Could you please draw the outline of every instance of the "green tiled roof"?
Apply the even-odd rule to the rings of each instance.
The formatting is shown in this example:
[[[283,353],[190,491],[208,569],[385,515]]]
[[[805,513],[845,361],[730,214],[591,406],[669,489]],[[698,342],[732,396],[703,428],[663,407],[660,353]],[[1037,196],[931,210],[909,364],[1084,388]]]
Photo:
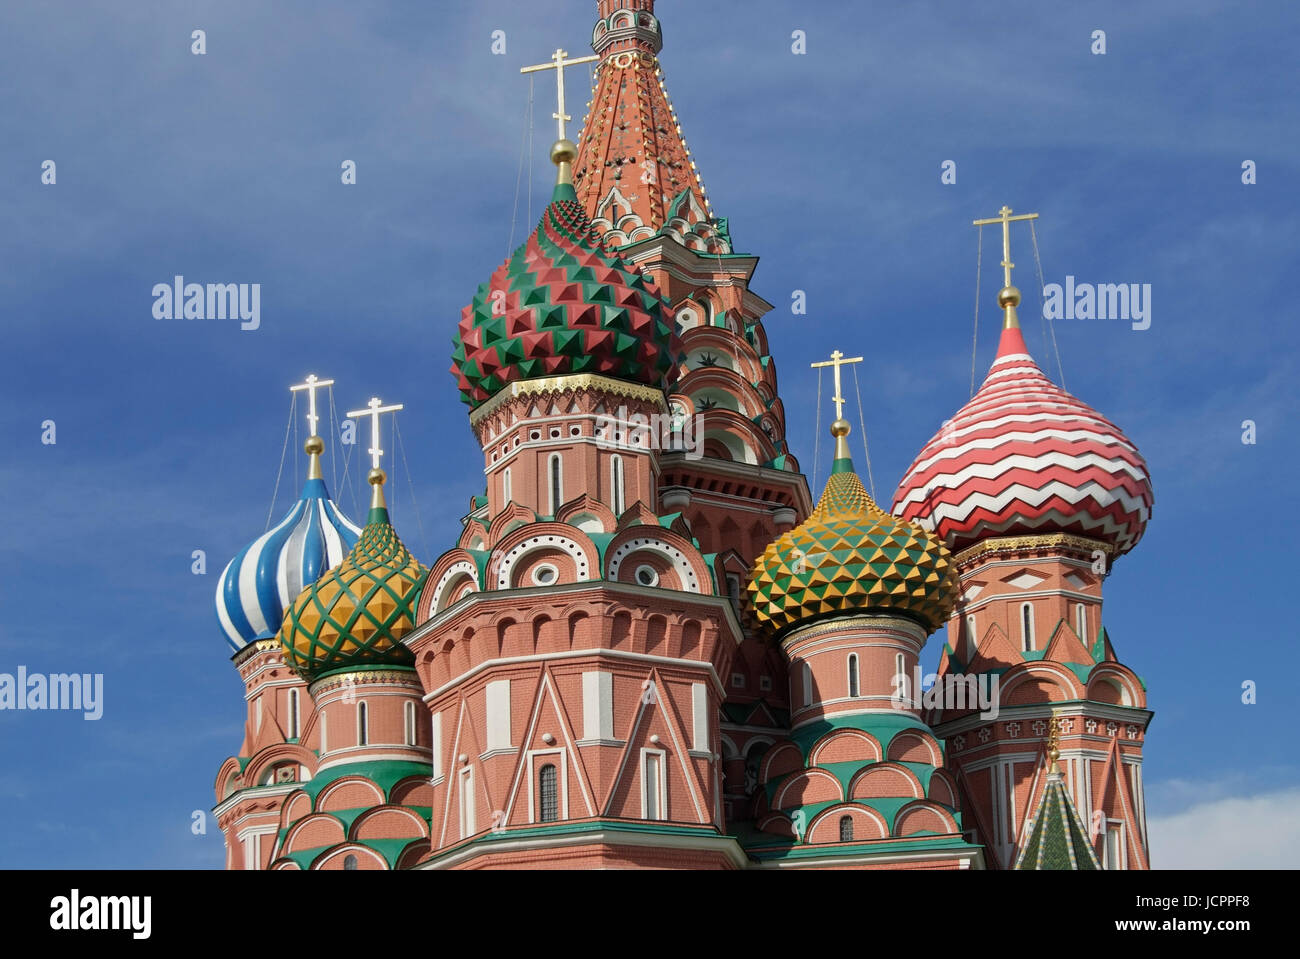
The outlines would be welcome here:
[[[1029,837],[1017,858],[1014,868],[1018,870],[1098,870],[1100,866],[1079,816],[1059,772],[1050,773],[1044,793],[1034,817]]]

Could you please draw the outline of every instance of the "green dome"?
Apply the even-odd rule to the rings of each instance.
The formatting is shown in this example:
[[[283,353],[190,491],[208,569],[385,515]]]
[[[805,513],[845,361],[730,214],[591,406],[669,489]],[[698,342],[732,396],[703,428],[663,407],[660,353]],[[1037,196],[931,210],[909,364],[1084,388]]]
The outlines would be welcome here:
[[[304,590],[286,614],[278,638],[291,666],[309,681],[334,670],[374,665],[413,666],[413,655],[400,639],[414,630],[416,601],[429,572],[404,546],[390,523],[386,507],[373,506],[359,540],[343,562]]]
[[[955,602],[958,584],[951,555],[935,535],[914,524],[885,512],[871,499],[846,456],[837,460],[820,502],[804,523],[777,538],[756,561],[748,588],[759,624],[776,635],[795,625],[830,614],[852,612],[900,612],[915,618],[932,631],[944,622]]]
[[[510,382],[539,377],[579,373],[598,374],[666,389],[677,379],[682,354],[672,311],[651,280],[617,254],[604,250],[570,184],[558,185],[535,233],[479,289],[471,304],[464,308],[454,344],[452,373],[457,379],[462,400],[474,410]]]

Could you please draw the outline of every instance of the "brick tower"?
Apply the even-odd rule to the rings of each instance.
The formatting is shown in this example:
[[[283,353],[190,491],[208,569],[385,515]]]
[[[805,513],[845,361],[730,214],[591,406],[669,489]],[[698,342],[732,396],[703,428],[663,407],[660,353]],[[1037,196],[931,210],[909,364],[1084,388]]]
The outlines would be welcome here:
[[[947,708],[932,718],[953,764],[972,836],[988,847],[990,866],[1010,868],[1019,860],[1051,777],[1047,746],[1053,725],[1058,726],[1061,775],[1076,807],[1083,812],[1095,856],[1106,868],[1149,868],[1141,770],[1142,748],[1150,718],[1143,681],[1118,660],[1102,622],[1102,586],[1114,560],[1137,544],[1150,517],[1153,497],[1146,464],[1131,441],[1109,420],[1048,380],[1027,351],[1016,313],[1021,293],[1011,285],[1008,230],[1011,210],[1003,209],[1005,285],[997,297],[1005,316],[996,358],[982,386],[917,456],[895,495],[894,512],[936,531],[954,553],[961,585],[939,671],[941,684],[965,676],[997,679],[1001,712],[994,721],[980,718],[979,710]]]

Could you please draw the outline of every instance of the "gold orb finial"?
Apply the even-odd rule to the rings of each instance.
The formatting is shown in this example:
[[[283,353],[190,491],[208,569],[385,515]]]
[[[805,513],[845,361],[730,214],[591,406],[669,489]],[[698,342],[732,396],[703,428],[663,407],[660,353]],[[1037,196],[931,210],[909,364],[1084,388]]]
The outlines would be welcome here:
[[[564,185],[573,185],[572,165],[577,156],[578,148],[574,142],[566,138],[562,138],[554,143],[550,152],[551,161],[557,166],[557,186]]]
[[[851,425],[847,419],[842,418],[838,418],[832,422],[830,429],[831,435],[837,438],[845,437],[851,432]]]
[[[998,303],[1000,307],[1005,309],[1008,306],[1018,306],[1021,301],[1021,293],[1018,288],[1012,285],[1009,285],[1002,288],[998,294]]]
[[[386,480],[386,475],[385,471],[379,468],[375,468],[370,470],[367,476],[367,482],[371,485],[377,486],[383,484]]]
[[[324,451],[324,441],[320,436],[314,435],[307,438],[304,444],[304,452],[310,455],[321,455]]]
[[[578,150],[577,145],[572,141],[566,138],[556,141],[553,145],[550,152],[551,161],[558,166],[559,165],[566,162],[571,163],[576,159]]]

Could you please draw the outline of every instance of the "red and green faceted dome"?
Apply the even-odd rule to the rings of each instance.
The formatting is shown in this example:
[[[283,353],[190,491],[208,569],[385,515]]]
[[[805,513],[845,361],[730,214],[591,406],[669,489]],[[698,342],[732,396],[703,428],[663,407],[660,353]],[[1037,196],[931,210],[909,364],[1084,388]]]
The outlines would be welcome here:
[[[429,572],[401,542],[389,520],[386,507],[372,507],[361,536],[344,561],[305,589],[286,613],[278,637],[290,666],[308,681],[337,670],[365,666],[412,666],[413,654],[400,640],[415,629],[416,602]]]
[[[464,308],[454,344],[451,372],[457,379],[462,401],[475,409],[508,384],[525,379],[579,373],[598,374],[667,390],[677,379],[682,353],[671,308],[651,280],[617,254],[606,251],[569,184],[560,184],[536,231],[479,289],[471,304]]]

